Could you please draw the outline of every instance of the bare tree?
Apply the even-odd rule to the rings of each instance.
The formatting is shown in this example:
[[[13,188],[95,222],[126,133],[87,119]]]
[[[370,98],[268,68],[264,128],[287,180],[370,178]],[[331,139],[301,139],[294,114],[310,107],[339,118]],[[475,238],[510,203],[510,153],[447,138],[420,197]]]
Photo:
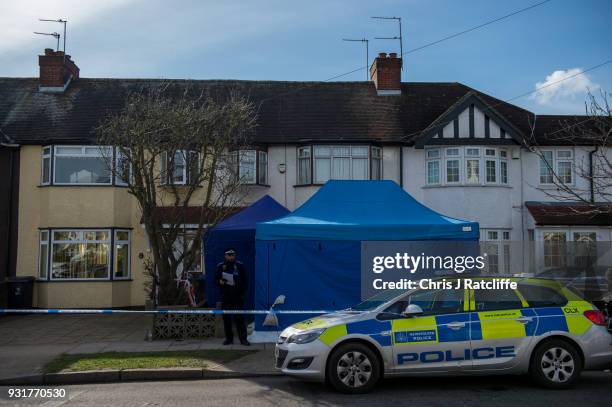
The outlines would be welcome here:
[[[526,140],[526,144],[530,150],[539,156],[541,162],[547,166],[549,175],[552,181],[553,188],[536,187],[555,201],[582,203],[570,207],[572,211],[584,215],[612,214],[612,164],[609,154],[612,138],[612,113],[608,99],[610,94],[602,91],[598,97],[589,92],[585,106],[586,116],[559,121],[557,130],[546,134],[546,141],[548,145],[557,144],[561,145],[592,146],[588,154],[588,159],[576,160],[573,166],[573,174],[578,178],[586,181],[587,183],[567,182],[567,175],[554,166],[544,147],[540,145],[534,136],[535,124],[532,125],[532,131],[530,137]],[[558,214],[566,216],[567,212],[563,211]],[[588,187],[580,187],[579,184],[586,184]]]
[[[142,261],[149,278],[147,290],[151,300],[156,304],[169,305],[178,303],[179,291],[176,284],[177,270],[190,268],[200,253],[200,243],[205,229],[215,224],[240,202],[244,194],[235,156],[228,153],[245,147],[256,124],[255,109],[251,103],[236,93],[211,96],[179,83],[164,82],[128,94],[125,105],[121,111],[106,118],[96,130],[99,145],[116,147],[107,149],[106,162],[114,177],[125,184],[129,193],[137,199],[142,215],[141,220],[149,240],[150,258]],[[185,240],[183,235],[188,211],[191,218],[190,222],[191,242],[177,251],[177,239]]]

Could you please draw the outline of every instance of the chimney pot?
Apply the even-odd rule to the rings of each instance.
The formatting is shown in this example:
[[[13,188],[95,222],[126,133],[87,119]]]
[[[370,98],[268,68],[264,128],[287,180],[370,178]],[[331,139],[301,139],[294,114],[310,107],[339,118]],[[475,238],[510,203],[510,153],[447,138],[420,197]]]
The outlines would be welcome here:
[[[397,59],[397,53],[393,52],[394,53],[389,53],[389,58],[395,59],[396,57]]]
[[[385,58],[387,57],[387,53],[381,52],[378,57],[381,58]]]

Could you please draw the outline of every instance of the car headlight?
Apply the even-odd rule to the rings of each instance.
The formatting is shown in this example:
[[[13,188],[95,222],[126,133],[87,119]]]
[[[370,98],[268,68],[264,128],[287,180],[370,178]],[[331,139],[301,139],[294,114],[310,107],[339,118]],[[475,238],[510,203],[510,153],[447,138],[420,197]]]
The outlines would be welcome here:
[[[289,337],[287,342],[289,343],[304,344],[312,342],[318,338],[326,329],[317,329],[315,330],[310,330],[299,334],[295,334]]]

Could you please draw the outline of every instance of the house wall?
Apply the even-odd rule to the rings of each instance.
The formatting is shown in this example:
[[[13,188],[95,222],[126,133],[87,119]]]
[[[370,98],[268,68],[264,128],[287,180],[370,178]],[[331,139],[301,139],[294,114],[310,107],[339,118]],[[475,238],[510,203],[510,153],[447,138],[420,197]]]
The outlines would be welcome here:
[[[39,257],[39,228],[108,228],[115,227],[131,229],[131,259],[132,281],[90,281],[86,282],[66,281],[39,281],[36,285],[35,306],[42,307],[124,307],[144,304],[142,262],[138,257],[139,253],[146,254],[148,245],[144,231],[140,225],[140,215],[135,201],[127,192],[125,188],[102,186],[40,186],[41,156],[42,146],[22,146],[20,172],[22,181],[20,185],[18,254],[17,259],[17,276],[37,276]]]
[[[60,281],[37,282],[34,305],[40,307],[117,307],[140,306],[145,302],[143,263],[139,256],[147,257],[148,243],[144,230],[140,224],[140,212],[137,204],[125,188],[106,186],[40,186],[42,146],[24,146],[20,148],[19,221],[17,275],[38,275],[39,228],[129,228],[131,232],[131,281],[64,282]],[[525,201],[552,201],[539,187],[539,160],[536,154],[517,147],[508,147],[509,185],[451,186],[427,186],[425,174],[425,150],[408,147],[383,146],[383,178],[403,183],[404,189],[422,203],[447,216],[477,221],[482,229],[494,229],[510,231],[510,240],[519,243],[513,247],[513,273],[525,269],[523,253],[528,230],[536,228],[536,240],[542,228],[537,228],[524,205]],[[248,186],[243,204],[247,205],[268,194],[289,209],[294,210],[308,200],[321,187],[315,185],[297,186],[296,145],[273,145],[268,147],[268,174],[269,186]],[[575,147],[574,151],[576,164],[588,158],[588,148]],[[612,239],[612,228],[596,228],[599,238]],[[589,190],[585,180],[575,177],[576,188]]]

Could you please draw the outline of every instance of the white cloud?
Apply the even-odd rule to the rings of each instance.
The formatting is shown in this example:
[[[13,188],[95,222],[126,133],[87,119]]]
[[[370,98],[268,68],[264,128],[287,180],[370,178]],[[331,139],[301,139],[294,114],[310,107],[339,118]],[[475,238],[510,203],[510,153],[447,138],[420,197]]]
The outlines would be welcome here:
[[[530,98],[538,104],[543,106],[576,105],[583,105],[586,93],[590,90],[597,90],[600,86],[592,81],[587,74],[579,74],[584,70],[581,68],[572,68],[565,70],[557,70],[547,76],[543,82],[537,82],[535,85],[536,92],[532,94]]]

